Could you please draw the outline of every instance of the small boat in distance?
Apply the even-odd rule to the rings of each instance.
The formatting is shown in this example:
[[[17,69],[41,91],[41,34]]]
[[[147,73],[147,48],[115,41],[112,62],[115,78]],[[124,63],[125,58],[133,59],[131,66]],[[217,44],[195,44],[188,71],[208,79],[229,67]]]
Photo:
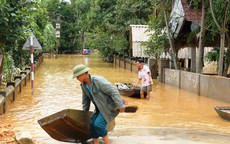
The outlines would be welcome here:
[[[124,96],[133,97],[140,98],[140,87],[136,86],[138,87],[134,87],[133,84],[129,83],[115,83],[116,86],[120,94],[120,95]],[[144,95],[145,96],[148,94],[145,92]]]
[[[216,112],[217,112],[220,117],[226,120],[230,121],[230,106],[215,106],[214,108]]]
[[[90,48],[84,48],[83,51],[82,55],[90,55],[91,53],[91,52]]]

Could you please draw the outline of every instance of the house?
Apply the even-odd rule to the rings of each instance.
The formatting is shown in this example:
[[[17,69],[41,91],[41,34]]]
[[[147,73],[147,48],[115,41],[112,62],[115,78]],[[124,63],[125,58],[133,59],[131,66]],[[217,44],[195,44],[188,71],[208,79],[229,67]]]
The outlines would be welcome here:
[[[153,32],[154,31],[149,31],[148,26],[149,25],[130,25],[130,47],[132,50],[132,57],[149,57],[147,53],[145,52],[146,48],[146,47],[141,45],[142,41],[143,42],[149,41],[148,40],[150,36]]]
[[[193,1],[191,0],[174,0],[173,2],[171,14],[171,20],[169,21],[169,25],[173,33],[173,36],[175,40],[174,43],[175,42],[176,51],[178,55],[180,65],[180,69],[182,69],[194,72],[196,71],[196,62],[198,52],[199,34],[193,36],[189,43],[188,40],[188,36],[189,38],[191,32],[199,29],[201,20],[202,14],[201,6],[195,7]],[[130,28],[130,47],[132,51],[134,57],[140,57],[149,58],[149,55],[145,53],[145,51],[146,47],[142,46],[141,46],[140,42],[147,41],[149,37],[149,34],[153,33],[153,31],[148,31],[148,26],[146,25],[131,25]],[[218,43],[216,40],[205,44],[204,52],[204,56],[211,50],[213,45]],[[162,54],[161,58],[170,58],[169,54]]]
[[[180,69],[188,70],[194,72],[196,71],[196,59],[198,52],[197,47],[198,49],[199,35],[199,34],[194,36],[191,40],[191,37],[189,44],[187,40],[190,35],[189,35],[191,32],[199,29],[202,15],[201,7],[199,5],[198,8],[194,6],[194,4],[192,0],[175,0],[173,4],[173,8],[171,14],[171,19],[170,24],[175,40],[176,51],[178,52],[178,57],[180,65]],[[206,47],[205,48],[205,55],[209,50],[210,52],[210,47],[208,46]]]

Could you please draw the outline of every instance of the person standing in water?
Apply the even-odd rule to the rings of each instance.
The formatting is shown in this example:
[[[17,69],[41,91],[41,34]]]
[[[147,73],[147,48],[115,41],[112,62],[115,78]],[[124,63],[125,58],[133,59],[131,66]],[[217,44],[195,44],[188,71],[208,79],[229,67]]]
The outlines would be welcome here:
[[[134,86],[135,88],[139,83],[141,80],[142,82],[142,84],[140,89],[140,93],[141,99],[142,99],[146,98],[144,96],[144,92],[148,92],[147,93],[146,99],[149,100],[150,98],[150,93],[152,90],[153,81],[151,76],[151,72],[148,66],[144,65],[141,61],[142,60],[135,60],[135,65],[137,66],[138,70],[138,81]]]
[[[114,86],[103,77],[90,75],[88,72],[91,69],[82,64],[75,66],[73,70],[73,78],[75,78],[81,82],[81,86],[83,94],[82,97],[82,102],[83,110],[85,111],[89,111],[91,102],[95,105],[95,110],[92,116],[90,123],[90,137],[93,138],[93,144],[99,144],[100,140],[99,141],[99,137],[102,137],[105,143],[106,144],[110,144],[108,133],[106,129],[106,125],[110,122],[115,119],[115,118],[119,113],[120,112],[124,112],[125,110],[125,106],[123,101],[120,96],[119,92],[115,86]]]

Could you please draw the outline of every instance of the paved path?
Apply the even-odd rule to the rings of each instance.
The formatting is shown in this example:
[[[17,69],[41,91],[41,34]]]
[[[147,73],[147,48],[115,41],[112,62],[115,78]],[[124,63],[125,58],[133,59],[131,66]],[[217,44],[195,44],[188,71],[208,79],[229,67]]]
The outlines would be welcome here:
[[[203,131],[194,131],[182,129],[162,128],[131,128],[129,129],[117,129],[109,134],[110,136],[111,144],[228,144],[230,143],[230,139],[229,135],[224,135],[219,133]],[[86,144],[91,144],[92,139],[91,141],[90,139]],[[102,139],[100,143],[100,144],[104,144]]]

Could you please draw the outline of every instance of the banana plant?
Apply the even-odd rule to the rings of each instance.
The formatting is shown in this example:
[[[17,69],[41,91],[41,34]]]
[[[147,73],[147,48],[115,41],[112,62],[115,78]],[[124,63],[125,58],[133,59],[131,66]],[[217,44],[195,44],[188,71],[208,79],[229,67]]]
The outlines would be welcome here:
[[[8,82],[12,82],[14,77],[15,76],[19,74],[20,73],[19,69],[16,68],[14,64],[14,60],[13,60],[11,52],[6,53],[4,54],[3,69],[2,80],[3,84],[7,85],[5,84]]]

